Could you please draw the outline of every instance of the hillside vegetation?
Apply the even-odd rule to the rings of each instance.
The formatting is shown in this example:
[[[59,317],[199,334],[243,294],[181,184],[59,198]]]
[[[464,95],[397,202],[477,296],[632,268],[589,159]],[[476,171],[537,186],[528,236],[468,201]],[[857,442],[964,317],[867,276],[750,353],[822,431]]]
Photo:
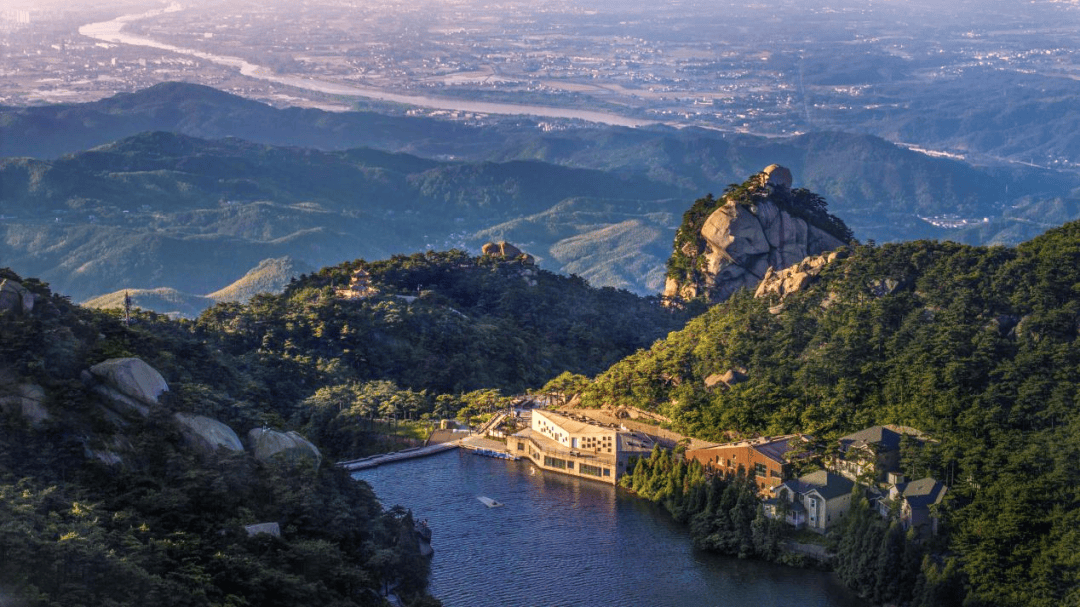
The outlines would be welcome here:
[[[437,393],[459,393],[482,389],[498,389],[510,393],[538,387],[564,371],[593,375],[680,326],[686,316],[663,309],[656,298],[644,298],[608,287],[596,289],[577,276],[567,277],[540,270],[523,258],[473,257],[459,250],[400,256],[377,262],[358,260],[322,269],[291,284],[281,296],[258,295],[246,305],[222,304],[207,311],[194,323],[198,330],[223,337],[225,350],[241,356],[270,356],[295,366],[299,374],[283,378],[283,383],[299,386],[298,378],[327,376],[339,382],[390,379],[403,387]],[[356,272],[366,272],[368,286],[362,295],[348,289]],[[283,391],[294,392],[300,388],[282,386]]]
[[[1071,223],[1015,248],[982,248],[928,241],[853,248],[849,257],[826,265],[815,284],[778,302],[774,296],[756,299],[745,291],[690,322],[686,328],[614,365],[583,391],[585,406],[631,405],[650,408],[671,418],[679,429],[700,437],[722,440],[728,431],[746,435],[806,432],[826,441],[869,425],[893,423],[920,428],[938,440],[916,466],[953,487],[944,517],[949,531],[949,551],[938,556],[949,566],[965,605],[1060,605],[1080,600],[1080,563],[1075,552],[1080,526],[1080,345],[1080,223]],[[706,377],[737,368],[749,378],[735,385],[706,388]]]
[[[259,374],[181,325],[153,315],[140,315],[127,327],[114,316],[75,306],[39,281],[21,278],[4,269],[0,278],[21,282],[34,299],[33,311],[6,308],[0,315],[0,499],[0,596],[4,605],[23,607],[110,605],[265,605],[382,605],[389,587],[409,605],[437,605],[425,592],[428,565],[420,556],[411,514],[399,507],[383,509],[368,486],[326,462],[257,459],[245,452],[202,447],[177,425],[172,414],[210,415],[242,433],[268,424],[286,429]],[[125,413],[79,378],[89,367],[109,358],[134,356],[145,360],[168,378],[169,390],[147,416]],[[251,534],[245,526],[275,522],[281,534]]]

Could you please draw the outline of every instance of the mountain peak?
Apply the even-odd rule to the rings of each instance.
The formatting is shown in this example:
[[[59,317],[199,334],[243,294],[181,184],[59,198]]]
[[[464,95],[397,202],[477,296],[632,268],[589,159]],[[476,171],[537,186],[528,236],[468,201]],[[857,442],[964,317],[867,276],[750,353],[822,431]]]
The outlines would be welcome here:
[[[807,257],[836,249],[854,239],[851,230],[838,218],[826,212],[826,203],[820,196],[802,188],[792,189],[793,178],[789,169],[773,163],[740,185],[732,185],[719,200],[710,195],[697,201],[684,215],[683,222],[676,235],[673,254],[668,262],[668,273],[663,296],[670,303],[700,298],[712,303],[723,301],[742,288],[754,290],[770,269],[777,271],[798,263]]]

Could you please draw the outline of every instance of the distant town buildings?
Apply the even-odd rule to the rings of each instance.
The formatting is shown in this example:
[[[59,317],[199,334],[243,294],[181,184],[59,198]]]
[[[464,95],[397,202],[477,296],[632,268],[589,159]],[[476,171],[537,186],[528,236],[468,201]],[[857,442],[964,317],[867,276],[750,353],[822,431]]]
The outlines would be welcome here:
[[[0,12],[0,21],[7,23],[26,25],[31,22],[30,10],[5,10]]]

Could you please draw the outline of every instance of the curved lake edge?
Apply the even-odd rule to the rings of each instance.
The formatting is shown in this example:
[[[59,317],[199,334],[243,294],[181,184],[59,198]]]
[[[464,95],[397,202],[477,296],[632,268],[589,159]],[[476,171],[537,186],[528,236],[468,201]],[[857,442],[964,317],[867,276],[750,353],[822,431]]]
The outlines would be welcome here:
[[[805,605],[852,607],[866,603],[848,591],[832,572],[714,554],[694,548],[686,525],[676,522],[662,506],[608,485],[548,472],[534,472],[528,463],[497,460],[455,451],[358,472],[353,477],[368,482],[386,506],[399,504],[412,510],[417,519],[428,519],[434,532],[431,593],[448,605],[609,605],[635,603],[654,605],[785,606],[796,600]],[[492,586],[483,582],[497,570],[515,584]],[[480,495],[498,500],[506,506],[489,509],[477,500]]]

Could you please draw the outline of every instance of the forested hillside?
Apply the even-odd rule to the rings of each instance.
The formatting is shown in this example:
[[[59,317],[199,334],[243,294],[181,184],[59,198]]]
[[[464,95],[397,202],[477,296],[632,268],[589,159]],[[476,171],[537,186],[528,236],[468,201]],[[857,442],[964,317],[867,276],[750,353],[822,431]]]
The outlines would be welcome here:
[[[279,416],[258,371],[243,365],[182,325],[153,315],[138,315],[129,327],[115,316],[78,307],[37,280],[22,278],[0,269],[0,406],[0,600],[5,606],[172,605],[381,605],[389,588],[410,605],[438,604],[425,594],[428,567],[420,555],[412,516],[402,508],[383,509],[367,485],[352,480],[344,471],[310,458],[269,459],[205,442],[175,420],[208,414],[243,436],[251,427],[290,428]],[[139,357],[168,377],[169,388],[144,416],[92,387],[88,367],[116,357]],[[246,526],[274,523],[273,532],[254,533]]]
[[[677,428],[703,438],[722,439],[727,431],[742,434],[807,432],[824,441],[873,424],[895,423],[920,428],[937,440],[915,466],[952,486],[946,514],[950,550],[939,558],[957,558],[968,603],[975,605],[1057,605],[1080,600],[1080,565],[1075,548],[1080,540],[1080,406],[1080,223],[1071,223],[1015,248],[979,248],[936,242],[854,247],[849,256],[826,265],[816,283],[779,301],[773,296],[756,299],[745,291],[690,322],[683,330],[611,367],[583,392],[586,406],[629,404],[653,409],[674,419]],[[706,377],[735,369],[748,378],[741,383],[706,385]]]
[[[576,276],[566,277],[538,269],[526,257],[472,256],[459,250],[400,256],[374,262],[359,260],[325,268],[292,283],[281,296],[257,296],[247,305],[221,304],[203,314],[194,324],[198,331],[223,337],[225,350],[239,354],[257,352],[298,367],[286,383],[296,384],[296,378],[325,375],[338,381],[393,380],[403,387],[437,393],[457,393],[487,388],[513,393],[539,387],[563,371],[593,375],[682,325],[686,315],[661,308],[657,298],[644,298],[608,287],[597,289]],[[365,275],[363,288],[349,289],[358,271]]]

